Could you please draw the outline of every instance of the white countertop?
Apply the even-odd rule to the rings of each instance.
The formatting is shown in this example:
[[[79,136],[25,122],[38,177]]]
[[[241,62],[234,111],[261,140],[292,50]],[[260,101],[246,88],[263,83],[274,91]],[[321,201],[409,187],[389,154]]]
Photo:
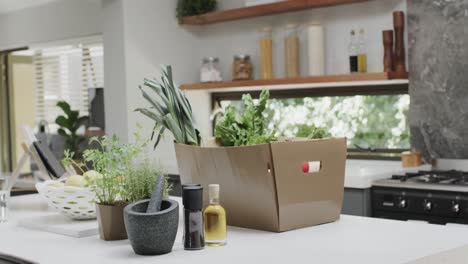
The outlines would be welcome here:
[[[371,187],[373,181],[381,179],[390,178],[394,174],[401,174],[407,172],[422,170],[426,170],[432,168],[428,165],[424,165],[420,167],[408,168],[403,168],[401,161],[390,161],[368,160],[353,160],[349,159],[346,161],[345,184],[345,188],[354,188],[363,189]]]
[[[0,224],[0,252],[15,255],[48,264],[99,263],[218,263],[292,263],[300,261],[306,263],[325,263],[394,264],[403,263],[468,244],[468,226],[440,226],[427,224],[348,216],[343,215],[339,221],[333,223],[282,233],[274,233],[231,227],[228,231],[228,245],[220,248],[207,248],[201,251],[184,251],[181,242],[182,225],[180,225],[177,239],[172,253],[161,256],[145,257],[135,255],[128,241],[106,242],[95,236],[84,238],[73,238],[45,232],[30,230],[17,226],[17,221],[21,218],[55,213],[47,209],[46,205],[37,194],[12,198],[12,207],[9,223]]]

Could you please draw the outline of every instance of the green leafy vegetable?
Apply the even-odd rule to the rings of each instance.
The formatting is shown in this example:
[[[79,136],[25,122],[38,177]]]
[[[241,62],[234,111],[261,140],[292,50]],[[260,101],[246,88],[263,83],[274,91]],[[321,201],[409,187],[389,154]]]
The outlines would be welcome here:
[[[155,130],[152,137],[157,133],[157,137],[154,146],[155,149],[166,129],[172,133],[177,143],[192,145],[200,145],[201,139],[199,131],[195,128],[192,113],[192,109],[188,100],[179,88],[174,84],[172,76],[172,70],[171,66],[166,66],[162,71],[161,81],[144,79],[144,87],[139,87],[144,98],[152,105],[148,108],[139,108],[135,110],[141,113],[154,121],[154,126]]]
[[[300,137],[312,139],[318,139],[323,138],[331,136],[330,135],[327,131],[322,128],[318,127],[314,125],[300,124],[301,125],[297,125],[298,130],[296,134],[296,137]]]
[[[243,105],[239,115],[234,106],[231,105],[227,107],[223,120],[215,126],[215,137],[222,142],[223,146],[237,146],[261,144],[265,144],[277,140],[273,133],[267,129],[268,120],[265,119],[264,114],[269,98],[269,94],[268,90],[263,90],[260,95],[258,104],[255,104],[250,94],[243,94],[242,101]]]

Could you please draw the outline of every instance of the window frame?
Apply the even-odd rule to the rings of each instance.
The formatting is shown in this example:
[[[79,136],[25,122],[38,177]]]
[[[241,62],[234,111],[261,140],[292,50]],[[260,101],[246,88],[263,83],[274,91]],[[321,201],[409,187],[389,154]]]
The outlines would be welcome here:
[[[374,95],[402,95],[409,94],[409,89],[408,84],[383,84],[378,85],[365,85],[343,86],[332,87],[283,89],[270,89],[270,98],[275,99],[299,98],[310,97],[320,97],[343,96],[354,96],[361,95],[365,96]],[[385,160],[401,160],[401,153],[410,149],[390,149],[384,148],[374,149],[368,151],[355,148],[348,148],[348,159]],[[213,110],[220,105],[220,101],[227,100],[240,100],[243,94],[249,93],[254,98],[258,98],[260,94],[261,90],[257,89],[248,91],[250,90],[229,91],[225,92],[219,91],[211,93],[211,106]],[[213,121],[212,128],[214,133],[214,119]]]

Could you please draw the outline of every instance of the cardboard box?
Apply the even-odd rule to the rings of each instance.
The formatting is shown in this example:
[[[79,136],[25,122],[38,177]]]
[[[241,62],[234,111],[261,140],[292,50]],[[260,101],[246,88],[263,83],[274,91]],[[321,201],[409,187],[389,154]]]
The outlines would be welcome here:
[[[252,146],[232,147],[203,147],[175,144],[176,155],[182,183],[201,183],[204,187],[205,205],[208,201],[208,193],[206,188],[208,184],[217,183],[221,186],[220,195],[221,203],[226,209],[228,224],[234,226],[278,232],[291,230],[335,221],[339,218],[341,211],[343,198],[346,155],[346,138],[331,138],[329,139],[306,140],[279,142]],[[309,162],[320,162],[319,171],[314,173],[304,173],[302,169],[303,165]]]

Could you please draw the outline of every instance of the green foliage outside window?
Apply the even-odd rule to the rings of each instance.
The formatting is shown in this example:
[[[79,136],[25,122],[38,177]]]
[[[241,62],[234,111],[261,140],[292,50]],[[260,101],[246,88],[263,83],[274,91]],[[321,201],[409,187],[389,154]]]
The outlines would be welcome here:
[[[276,132],[276,136],[292,137],[297,136],[303,137],[317,128],[322,128],[334,137],[348,137],[348,147],[353,148],[356,144],[362,147],[387,148],[410,148],[407,118],[409,106],[409,95],[379,95],[377,96],[357,96],[329,97],[278,99],[272,99],[267,107],[266,119],[270,120],[269,129]],[[238,105],[239,101],[223,101],[223,107],[229,104]]]

